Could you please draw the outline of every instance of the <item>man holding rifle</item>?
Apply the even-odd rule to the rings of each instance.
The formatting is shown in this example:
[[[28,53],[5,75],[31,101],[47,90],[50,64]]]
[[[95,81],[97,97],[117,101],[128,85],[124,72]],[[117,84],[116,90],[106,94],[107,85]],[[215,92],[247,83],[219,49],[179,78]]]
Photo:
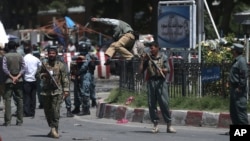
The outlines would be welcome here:
[[[159,104],[162,115],[163,118],[167,125],[166,133],[176,133],[176,130],[172,128],[171,123],[171,115],[169,109],[169,104],[168,87],[165,76],[168,72],[169,74],[170,67],[169,69],[168,59],[166,55],[162,53],[159,52],[160,48],[157,42],[150,42],[152,43],[147,43],[150,48],[150,53],[145,53],[141,58],[140,71],[143,72],[146,70],[149,75],[149,79],[147,82],[147,88],[148,100],[149,112],[151,119],[151,120],[154,125],[153,130],[152,128],[152,133],[156,133],[160,131],[158,125],[159,119],[157,107],[157,101]]]
[[[40,71],[40,77],[42,82],[43,82],[41,95],[45,96],[44,97],[44,110],[48,125],[52,128],[51,129],[48,135],[50,137],[55,138],[59,138],[58,127],[59,123],[60,111],[60,106],[64,98],[68,96],[69,94],[69,81],[67,69],[65,64],[58,60],[57,57],[58,51],[57,53],[57,48],[53,47],[49,47],[48,50],[48,59],[46,62],[42,62],[42,67]]]

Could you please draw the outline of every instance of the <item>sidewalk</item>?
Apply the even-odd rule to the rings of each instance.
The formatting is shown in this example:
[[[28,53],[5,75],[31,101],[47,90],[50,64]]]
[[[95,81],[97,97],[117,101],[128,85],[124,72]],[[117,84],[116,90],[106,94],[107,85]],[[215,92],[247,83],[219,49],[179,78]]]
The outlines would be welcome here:
[[[189,126],[204,127],[225,128],[229,128],[229,127],[231,123],[230,114],[227,112],[216,113],[204,111],[179,110],[171,110],[172,118],[172,124],[174,125]],[[98,105],[96,111],[96,115],[98,118],[102,118],[113,119],[119,121],[123,121],[121,120],[125,119],[125,121],[132,122],[147,123],[151,124],[148,108],[132,108],[128,106],[122,105],[118,105],[105,103],[104,99],[108,97],[108,95],[109,91],[106,91],[106,97],[102,96],[100,100],[98,101]],[[160,124],[165,124],[161,115],[159,110],[160,120]],[[107,84],[99,82],[96,84],[101,86]],[[101,96],[102,95],[103,91],[98,91],[97,94],[98,96],[98,92]],[[248,119],[250,122],[250,114],[248,114]],[[110,80],[115,83],[115,79],[114,81]]]
[[[201,111],[178,110],[171,110],[172,118],[172,124],[175,125],[187,126],[206,127],[227,128],[228,128],[231,123],[231,121],[229,113],[216,113]],[[126,106],[121,105],[117,105],[105,103],[103,99],[100,99],[98,103],[96,114],[97,118],[102,118],[113,119],[118,121],[124,119],[128,120],[129,122],[133,122],[146,123],[151,124],[148,108],[133,108]],[[160,124],[165,124],[161,115],[159,110],[160,120]],[[250,113],[248,116],[250,121]]]

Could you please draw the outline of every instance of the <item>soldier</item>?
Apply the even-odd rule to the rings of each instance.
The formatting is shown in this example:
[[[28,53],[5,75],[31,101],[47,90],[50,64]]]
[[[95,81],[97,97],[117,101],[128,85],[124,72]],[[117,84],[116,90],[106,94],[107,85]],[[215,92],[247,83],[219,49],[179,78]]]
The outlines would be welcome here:
[[[65,64],[58,60],[57,61],[57,57],[58,51],[57,53],[57,48],[52,47],[48,47],[48,61],[44,62],[40,72],[40,77],[43,83],[42,87],[42,91],[41,95],[43,95],[44,101],[44,110],[48,125],[52,128],[51,129],[48,135],[49,137],[58,138],[59,138],[58,128],[59,124],[60,110],[60,106],[64,98],[68,96],[69,94],[69,81],[67,69],[65,65]]]
[[[142,57],[142,60],[139,68],[141,72],[145,71],[146,69],[149,74],[149,79],[147,83],[147,87],[149,112],[151,120],[154,125],[153,130],[152,128],[152,133],[156,133],[159,132],[158,124],[159,120],[158,112],[157,107],[157,103],[159,103],[163,119],[167,123],[167,127],[166,132],[169,133],[176,133],[176,130],[172,128],[171,123],[171,115],[169,109],[169,105],[168,86],[165,77],[167,72],[168,74],[170,69],[171,68],[169,68],[167,56],[164,54],[159,52],[159,47],[158,43],[154,42],[153,42],[149,44],[150,48],[150,52],[151,54],[146,53],[146,55]]]
[[[247,63],[243,54],[244,45],[238,43],[234,43],[232,47],[232,52],[234,59],[232,66],[230,70],[229,78],[230,88],[230,114],[233,126],[234,125],[248,125],[248,121],[247,106],[247,86],[248,68]],[[229,131],[225,133],[229,135]]]
[[[16,125],[21,126],[23,122],[23,79],[22,77],[24,73],[25,65],[23,57],[18,53],[16,51],[17,44],[13,41],[9,41],[8,46],[9,51],[5,55],[3,59],[3,70],[6,75],[7,75],[7,79],[5,82],[5,92],[3,97],[5,102],[5,110],[4,119],[5,121],[3,125],[5,126],[9,126],[11,122],[11,98],[13,95],[13,91],[15,94],[16,98],[17,116]]]

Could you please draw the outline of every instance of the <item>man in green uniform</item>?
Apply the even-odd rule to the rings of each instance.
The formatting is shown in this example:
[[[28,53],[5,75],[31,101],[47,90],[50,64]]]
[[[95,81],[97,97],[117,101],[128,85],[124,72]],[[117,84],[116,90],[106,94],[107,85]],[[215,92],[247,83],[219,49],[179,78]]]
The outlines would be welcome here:
[[[69,94],[69,80],[66,67],[65,64],[55,58],[57,58],[57,48],[53,47],[49,47],[48,50],[48,60],[45,62],[43,62],[43,65],[40,71],[40,76],[42,83],[43,81],[42,87],[42,91],[41,95],[43,95],[44,104],[44,110],[48,125],[52,128],[51,129],[48,135],[50,137],[55,138],[59,138],[58,128],[59,124],[60,110],[60,106],[64,98],[68,96]]]
[[[247,105],[247,86],[248,68],[247,63],[244,56],[243,55],[242,56],[244,47],[243,45],[238,43],[234,43],[231,50],[234,58],[234,60],[230,70],[229,80],[230,84],[230,114],[233,126],[234,125],[248,125]]]
[[[149,80],[147,82],[147,86],[148,102],[150,118],[154,125],[152,132],[155,133],[159,132],[158,124],[159,120],[158,112],[157,107],[157,103],[159,103],[160,108],[162,115],[163,118],[167,125],[166,133],[176,133],[176,131],[171,125],[171,114],[169,110],[169,105],[168,86],[165,77],[167,73],[169,73],[170,67],[169,69],[168,59],[166,55],[158,51],[160,50],[159,46],[157,42],[151,42],[153,43],[149,43],[150,49],[150,53],[145,53],[145,54],[142,58],[142,59],[139,70],[143,73],[146,69],[149,76]]]
[[[25,69],[25,65],[23,57],[18,53],[16,51],[17,44],[13,41],[10,41],[7,46],[9,51],[5,55],[3,58],[3,70],[6,75],[7,75],[7,79],[5,82],[5,92],[3,96],[3,98],[5,102],[5,112],[4,117],[5,123],[2,125],[7,126],[9,126],[11,122],[11,99],[13,95],[15,92],[16,100],[17,114],[16,125],[21,126],[23,122],[23,90],[22,92],[23,81],[22,77],[24,73]]]

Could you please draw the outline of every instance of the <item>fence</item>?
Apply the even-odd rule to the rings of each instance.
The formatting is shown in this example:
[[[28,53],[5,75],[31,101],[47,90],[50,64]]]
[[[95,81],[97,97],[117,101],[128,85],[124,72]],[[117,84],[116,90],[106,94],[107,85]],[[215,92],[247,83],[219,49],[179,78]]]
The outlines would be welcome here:
[[[207,95],[219,95],[225,97],[229,95],[228,87],[227,89],[226,85],[228,81],[228,76],[231,65],[231,63],[210,64],[206,64],[193,62],[191,63],[176,59],[173,64],[174,64],[173,68],[174,78],[173,82],[169,82],[169,93],[170,97],[181,97],[186,96],[191,97],[197,97]],[[119,84],[121,89],[125,89],[130,91],[134,91],[140,93],[145,90],[146,90],[145,85],[144,74],[139,74],[139,67],[140,61],[121,61],[120,59],[119,64],[120,71],[120,80]],[[202,81],[202,71],[210,68],[219,68],[218,76],[216,80]]]

